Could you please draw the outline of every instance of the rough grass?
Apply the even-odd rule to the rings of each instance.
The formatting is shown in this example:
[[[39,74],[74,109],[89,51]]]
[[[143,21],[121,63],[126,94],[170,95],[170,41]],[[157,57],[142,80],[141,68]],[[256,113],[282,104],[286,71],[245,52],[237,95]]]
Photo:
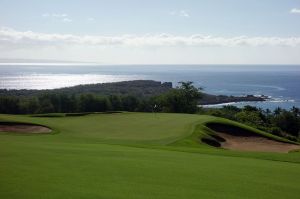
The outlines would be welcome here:
[[[208,122],[224,122],[239,125],[230,121],[214,117],[184,114],[118,113],[112,114],[95,114],[73,117],[38,117],[7,115],[0,115],[0,121],[9,121],[30,122],[51,127],[56,133],[49,135],[32,135],[0,134],[0,198],[49,198],[53,199],[60,198],[147,198],[295,198],[299,197],[300,169],[300,153],[296,152],[287,154],[239,152],[213,148],[199,142],[199,138],[211,135],[212,131],[204,125]],[[244,128],[250,127],[240,125]]]

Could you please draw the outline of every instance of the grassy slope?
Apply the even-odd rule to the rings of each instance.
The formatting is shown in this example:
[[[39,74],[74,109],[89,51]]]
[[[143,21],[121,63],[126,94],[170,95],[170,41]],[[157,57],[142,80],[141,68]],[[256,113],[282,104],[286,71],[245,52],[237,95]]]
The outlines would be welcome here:
[[[38,123],[55,128],[56,134],[44,135],[0,134],[0,198],[143,198],[258,198],[297,198],[300,193],[298,186],[300,182],[300,153],[281,154],[271,153],[246,153],[214,149],[208,146],[197,144],[197,136],[207,136],[209,130],[202,125],[208,121],[231,122],[229,121],[207,116],[176,114],[124,113],[120,114],[104,114],[73,117],[46,118],[6,115],[0,115],[0,120],[9,120]]]

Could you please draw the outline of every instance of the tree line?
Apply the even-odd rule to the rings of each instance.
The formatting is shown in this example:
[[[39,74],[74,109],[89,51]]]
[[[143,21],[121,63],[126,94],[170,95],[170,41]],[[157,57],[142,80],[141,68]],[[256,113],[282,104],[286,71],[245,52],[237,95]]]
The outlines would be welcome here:
[[[13,114],[25,114],[48,113],[63,113],[86,112],[124,111],[151,112],[166,112],[189,113],[194,113],[198,110],[197,105],[197,101],[201,95],[200,89],[194,87],[191,82],[180,82],[180,86],[174,89],[170,89],[165,93],[155,96],[148,97],[132,95],[128,94],[124,95],[98,95],[94,93],[71,94],[63,93],[43,92],[42,94],[34,96],[14,96],[0,95],[0,113]]]

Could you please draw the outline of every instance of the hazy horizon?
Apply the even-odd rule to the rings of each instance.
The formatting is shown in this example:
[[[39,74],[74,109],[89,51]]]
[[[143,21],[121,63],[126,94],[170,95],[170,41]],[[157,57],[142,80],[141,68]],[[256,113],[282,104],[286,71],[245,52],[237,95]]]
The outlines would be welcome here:
[[[19,66],[25,65],[23,66],[30,65],[54,65],[52,66],[61,65],[71,65],[82,66],[86,65],[97,66],[110,66],[108,65],[117,66],[171,66],[169,65],[178,66],[210,66],[208,65],[215,66],[248,66],[246,65],[253,66],[272,66],[270,67],[277,66],[300,66],[300,64],[296,63],[297,64],[288,64],[284,63],[276,64],[266,63],[246,64],[248,63],[242,64],[226,63],[222,64],[206,63],[196,63],[192,64],[184,63],[168,63],[164,64],[158,63],[154,64],[140,63],[136,63],[114,64],[107,64],[99,62],[77,61],[64,60],[48,59],[1,59],[0,57],[0,66],[7,65],[21,65]]]

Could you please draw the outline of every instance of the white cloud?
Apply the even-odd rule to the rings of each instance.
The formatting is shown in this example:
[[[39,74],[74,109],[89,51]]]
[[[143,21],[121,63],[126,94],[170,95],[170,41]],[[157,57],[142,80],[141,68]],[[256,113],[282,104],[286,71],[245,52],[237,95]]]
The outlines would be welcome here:
[[[139,36],[135,35],[107,36],[74,35],[72,34],[51,34],[29,31],[19,31],[9,28],[0,28],[0,43],[15,44],[52,45],[56,46],[66,44],[67,44],[98,46],[132,46],[137,47],[152,46],[154,47],[167,46],[165,47],[180,46],[205,47],[210,46],[228,47],[245,46],[250,46],[254,47],[263,46],[279,46],[300,47],[300,37],[250,37],[246,36],[226,37],[205,36],[201,35],[181,36],[166,34],[157,34],[151,35],[151,34]]]
[[[169,14],[172,15],[182,17],[189,18],[190,17],[190,13],[189,15],[188,11],[184,10],[176,10],[174,11],[170,11]]]
[[[190,17],[189,13],[185,10],[181,10],[180,12],[179,10],[179,16],[184,17]]]
[[[67,14],[63,13],[59,14],[60,13],[49,13],[51,14],[47,13],[43,13],[45,14],[42,14],[42,17],[46,18],[50,18],[58,20],[62,22],[64,22],[68,23],[72,22],[72,19],[69,18]]]
[[[95,20],[95,18],[91,17],[89,17],[86,19],[90,22],[94,22]]]
[[[290,10],[290,13],[295,14],[300,14],[300,8],[298,9],[299,8],[294,8]]]
[[[67,14],[63,13],[62,14],[54,13],[48,14],[50,13],[45,13],[41,15],[44,17],[49,17],[60,18],[64,18],[68,16]]]
[[[63,18],[69,16],[66,14],[57,14],[55,13],[51,15],[54,17],[61,18]]]
[[[63,18],[62,21],[66,23],[68,23],[72,22],[72,20],[68,18]]]
[[[42,14],[42,17],[50,17],[50,14],[46,13]]]

